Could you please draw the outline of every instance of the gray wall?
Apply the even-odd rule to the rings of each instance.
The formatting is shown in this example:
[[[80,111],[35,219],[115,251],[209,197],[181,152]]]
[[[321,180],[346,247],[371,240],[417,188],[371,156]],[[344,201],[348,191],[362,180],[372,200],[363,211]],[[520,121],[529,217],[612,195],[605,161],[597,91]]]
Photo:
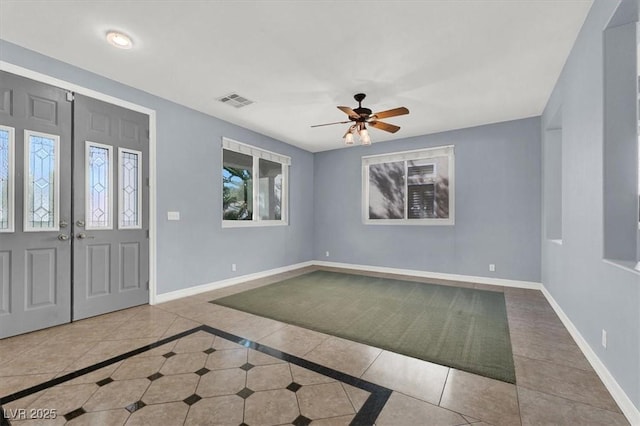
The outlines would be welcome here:
[[[157,114],[157,276],[158,294],[232,277],[312,260],[311,241],[313,237],[313,193],[309,190],[313,185],[313,157],[311,153],[154,96],[0,40],[0,60],[26,68],[156,110]],[[220,145],[222,135],[292,157],[290,172],[290,226],[235,229],[221,229],[221,154]],[[181,221],[167,222],[167,211],[181,211]],[[231,263],[237,263],[237,272],[231,272]]]
[[[542,117],[542,129],[549,128],[555,111],[562,105],[563,154],[562,159],[562,246],[542,239],[542,279],[543,283],[635,405],[640,410],[640,273],[604,261],[603,175],[605,143],[615,143],[616,134],[610,134],[604,139],[604,94],[603,31],[619,2],[596,0],[580,33]],[[631,7],[636,0],[622,1],[627,12],[614,16],[618,25],[637,19],[637,9]],[[608,349],[603,348],[600,342],[602,328],[608,331]],[[629,179],[637,178],[633,171],[627,170]],[[628,110],[635,110],[635,104],[627,105]],[[624,90],[635,91],[635,86]]]
[[[417,137],[401,139],[388,143],[375,143],[370,147],[358,147],[321,152],[315,155],[315,203],[316,207],[314,249],[316,259],[348,263],[540,282],[541,188],[541,161],[540,122],[537,117]],[[363,225],[361,217],[361,156],[394,152],[451,144],[455,145],[455,226]],[[489,272],[489,263],[496,264],[496,272]],[[330,257],[325,257],[325,251],[330,251]],[[372,130],[374,142],[376,130]]]

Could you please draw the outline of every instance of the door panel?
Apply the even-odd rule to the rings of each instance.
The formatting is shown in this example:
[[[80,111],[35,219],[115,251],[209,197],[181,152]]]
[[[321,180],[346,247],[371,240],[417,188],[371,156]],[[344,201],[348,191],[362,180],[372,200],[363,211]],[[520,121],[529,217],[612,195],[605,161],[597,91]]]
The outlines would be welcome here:
[[[3,218],[0,233],[0,338],[61,324],[70,321],[71,299],[71,249],[68,228],[60,227],[61,223],[71,221],[71,103],[66,100],[66,91],[5,72],[0,72],[0,125],[11,129],[15,148],[9,151],[9,164],[0,164],[0,169],[11,171],[0,180]],[[13,226],[4,226],[6,218],[10,218]]]
[[[74,215],[73,318],[79,319],[133,306],[148,303],[149,247],[147,235],[148,219],[148,116],[83,96],[76,95],[74,106]]]

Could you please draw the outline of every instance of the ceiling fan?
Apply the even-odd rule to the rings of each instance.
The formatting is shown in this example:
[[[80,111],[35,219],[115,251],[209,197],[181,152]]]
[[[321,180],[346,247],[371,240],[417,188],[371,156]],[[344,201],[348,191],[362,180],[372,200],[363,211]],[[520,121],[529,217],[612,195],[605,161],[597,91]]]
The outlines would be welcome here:
[[[401,127],[380,121],[380,119],[409,114],[409,110],[404,107],[400,107],[384,111],[373,113],[371,109],[362,107],[361,102],[367,96],[363,93],[359,93],[353,96],[358,103],[358,107],[354,109],[344,106],[336,107],[348,115],[349,121],[345,121],[314,125],[310,127],[316,127],[354,122],[349,128],[343,137],[346,144],[350,145],[354,143],[354,134],[358,134],[363,145],[371,145],[371,140],[366,127],[367,124],[375,128],[392,133],[397,132]]]

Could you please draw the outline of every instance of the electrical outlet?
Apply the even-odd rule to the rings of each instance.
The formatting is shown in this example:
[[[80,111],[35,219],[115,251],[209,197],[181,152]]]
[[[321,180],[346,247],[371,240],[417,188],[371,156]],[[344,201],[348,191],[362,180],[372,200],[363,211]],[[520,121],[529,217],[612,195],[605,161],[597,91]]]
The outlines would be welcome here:
[[[330,254],[329,251],[326,251],[325,253],[325,257],[329,257]]]
[[[607,347],[607,331],[604,329],[602,329],[602,336],[601,338],[602,342],[601,342],[603,347],[606,349]]]
[[[495,272],[496,268],[496,265],[494,264],[489,264],[489,271],[491,272]]]
[[[234,272],[237,270],[236,265],[234,262],[231,266],[231,270]]]

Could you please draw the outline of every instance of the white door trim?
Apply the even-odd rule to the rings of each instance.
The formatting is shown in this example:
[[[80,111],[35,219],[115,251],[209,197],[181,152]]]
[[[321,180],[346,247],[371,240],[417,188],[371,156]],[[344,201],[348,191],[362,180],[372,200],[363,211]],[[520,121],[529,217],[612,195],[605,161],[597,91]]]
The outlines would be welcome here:
[[[63,80],[0,60],[0,70],[4,71],[77,93],[145,114],[149,116],[149,232],[149,304],[156,305],[157,279],[156,269],[157,259],[156,237],[157,229],[156,217],[157,213],[157,197],[156,184],[157,180],[156,169],[156,111],[152,109],[118,98]]]

